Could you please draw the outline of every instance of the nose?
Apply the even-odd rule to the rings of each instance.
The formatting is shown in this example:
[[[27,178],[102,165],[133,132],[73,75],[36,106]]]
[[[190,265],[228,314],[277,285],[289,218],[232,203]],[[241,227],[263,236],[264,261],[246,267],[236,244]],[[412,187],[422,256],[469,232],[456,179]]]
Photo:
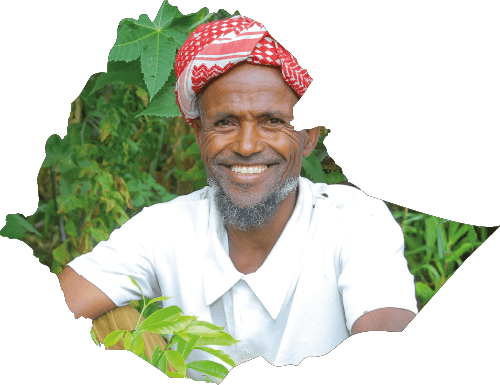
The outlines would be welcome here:
[[[239,129],[234,142],[232,145],[232,150],[238,153],[243,156],[247,157],[255,153],[263,151],[264,149],[263,139],[259,130],[255,123],[242,123]]]

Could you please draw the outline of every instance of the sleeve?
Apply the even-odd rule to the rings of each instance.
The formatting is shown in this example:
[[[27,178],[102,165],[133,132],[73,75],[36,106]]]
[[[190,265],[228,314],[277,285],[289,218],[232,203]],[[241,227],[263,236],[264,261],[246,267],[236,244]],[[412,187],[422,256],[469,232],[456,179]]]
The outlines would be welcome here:
[[[150,214],[149,209],[144,209],[137,214],[118,229],[114,230],[107,241],[103,241],[96,245],[92,251],[76,258],[68,264],[74,270],[105,293],[116,306],[120,307],[128,305],[131,300],[140,300],[142,296],[140,290],[135,286],[127,275],[132,276],[140,286],[146,298],[152,298],[160,296],[160,289],[155,271],[154,251],[153,247]]]
[[[384,202],[370,197],[364,197],[362,204],[356,205],[355,213],[351,211],[349,218],[350,224],[347,228],[352,230],[347,233],[340,251],[340,274],[338,280],[338,288],[342,295],[347,327],[352,334],[352,326],[359,317],[366,313],[377,309],[389,307],[405,309],[418,314],[415,292],[414,276],[409,272],[407,260],[404,255],[404,237],[401,229]]]

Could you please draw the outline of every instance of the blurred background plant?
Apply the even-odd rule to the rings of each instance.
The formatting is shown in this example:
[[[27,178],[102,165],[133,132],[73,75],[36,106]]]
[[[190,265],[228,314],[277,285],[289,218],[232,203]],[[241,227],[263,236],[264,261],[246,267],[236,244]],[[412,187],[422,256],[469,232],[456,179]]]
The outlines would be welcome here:
[[[112,49],[107,73],[96,74],[90,77],[82,92],[71,106],[67,135],[63,138],[53,134],[46,142],[46,157],[37,176],[39,200],[37,211],[27,219],[18,214],[8,214],[6,226],[0,231],[2,236],[23,241],[32,248],[35,256],[55,274],[59,274],[69,261],[91,250],[98,242],[108,239],[110,233],[136,214],[144,207],[161,202],[165,202],[207,186],[206,173],[192,129],[179,115],[177,106],[172,101],[173,83],[171,75],[160,90],[156,89],[151,100],[151,85],[145,83],[141,73],[140,58],[132,58],[128,64]],[[410,269],[415,278],[419,310],[425,305],[475,249],[481,245],[496,229],[472,226],[448,221],[385,202],[403,229],[406,245],[405,253]],[[328,154],[323,141],[330,131],[323,127],[317,147],[308,158],[304,158],[301,175],[316,183],[348,183],[343,171]],[[197,24],[231,16],[224,9],[212,15],[203,7],[198,13],[179,17],[178,22],[164,28],[178,38],[185,39]],[[117,31],[126,29],[133,19],[123,19]],[[173,12],[166,1],[159,12]],[[141,311],[143,303],[135,302],[131,304]],[[150,307],[147,314],[158,309]]]

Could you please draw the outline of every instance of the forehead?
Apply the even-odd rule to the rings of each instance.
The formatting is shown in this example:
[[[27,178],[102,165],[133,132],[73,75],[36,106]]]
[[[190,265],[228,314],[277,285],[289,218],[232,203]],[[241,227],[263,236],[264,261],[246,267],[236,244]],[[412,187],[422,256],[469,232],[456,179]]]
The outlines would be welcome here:
[[[298,97],[290,86],[283,80],[280,68],[261,65],[253,65],[248,63],[244,63],[232,69],[209,84],[204,91],[201,101],[200,106],[204,112],[210,114],[219,112],[225,110],[250,110],[275,109],[282,110],[283,113],[291,113],[293,105],[298,101]]]

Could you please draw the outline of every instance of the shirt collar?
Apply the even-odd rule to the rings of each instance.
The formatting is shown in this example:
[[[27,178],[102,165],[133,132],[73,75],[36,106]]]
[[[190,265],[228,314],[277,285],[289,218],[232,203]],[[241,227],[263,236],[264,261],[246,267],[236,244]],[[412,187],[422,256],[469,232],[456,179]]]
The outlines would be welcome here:
[[[219,213],[215,206],[213,199],[213,189],[209,187],[207,197],[210,201],[210,210],[206,253],[203,261],[205,301],[208,306],[229,291],[240,279],[244,279],[272,317],[276,319],[281,309],[294,278],[300,267],[301,258],[306,244],[306,238],[311,220],[313,200],[311,188],[304,178],[299,177],[299,193],[294,211],[278,240],[263,264],[256,272],[245,275],[237,271],[224,247],[221,242],[227,235],[225,228],[221,223]]]

